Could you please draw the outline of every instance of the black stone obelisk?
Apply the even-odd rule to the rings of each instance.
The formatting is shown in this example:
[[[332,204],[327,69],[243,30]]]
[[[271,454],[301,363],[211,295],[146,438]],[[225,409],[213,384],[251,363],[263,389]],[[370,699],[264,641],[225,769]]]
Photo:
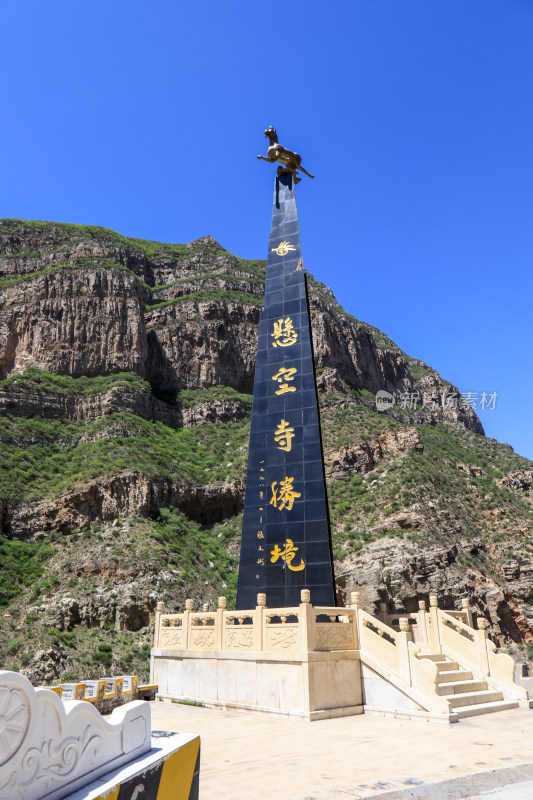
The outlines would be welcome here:
[[[271,231],[269,240],[264,307],[260,317],[244,513],[236,609],[250,609],[256,606],[257,593],[265,592],[269,608],[299,605],[301,588],[310,589],[313,606],[335,606],[334,580],[322,450],[305,274],[303,270],[297,212],[292,174],[276,177]]]

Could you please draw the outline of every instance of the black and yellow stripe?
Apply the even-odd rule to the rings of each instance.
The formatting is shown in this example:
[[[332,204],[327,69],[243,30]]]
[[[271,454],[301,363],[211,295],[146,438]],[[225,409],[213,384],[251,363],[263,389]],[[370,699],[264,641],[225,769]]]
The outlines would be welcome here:
[[[110,791],[108,790],[94,800],[199,800],[200,740],[198,736],[152,766],[120,783]]]

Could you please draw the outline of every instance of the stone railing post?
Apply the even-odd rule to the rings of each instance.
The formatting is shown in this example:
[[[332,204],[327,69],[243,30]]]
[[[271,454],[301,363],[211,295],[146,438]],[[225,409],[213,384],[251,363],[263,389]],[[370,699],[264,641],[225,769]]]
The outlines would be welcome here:
[[[431,630],[430,636],[431,642],[431,646],[440,652],[441,648],[439,618],[438,599],[437,595],[433,594],[429,596],[430,608],[429,615]]]
[[[165,611],[165,605],[163,601],[159,601],[156,606],[156,611],[154,619],[154,628],[153,647],[157,648],[159,643],[160,627],[161,616]]]
[[[419,610],[417,614],[417,625],[419,632],[420,638],[420,642],[424,647],[430,644],[429,634],[427,621],[427,617],[426,604],[424,600],[420,600],[418,604],[419,606]]]
[[[387,619],[388,615],[387,608],[387,604],[383,602],[381,603],[380,604],[380,611],[379,618],[384,624],[388,624]]]
[[[489,623],[487,619],[481,617],[477,619],[478,630],[474,633],[476,633],[477,650],[479,667],[485,675],[489,675],[490,671],[487,647],[487,643],[488,635],[487,630]]]
[[[185,610],[183,616],[183,621],[182,625],[183,633],[183,648],[188,650],[191,641],[190,622],[191,613],[194,611],[194,601],[191,599],[186,599],[185,606]]]
[[[471,627],[473,627],[473,615],[471,610],[469,598],[464,598],[461,600],[462,610],[467,613],[465,615],[465,622]]]
[[[264,616],[266,609],[266,593],[257,593],[257,603],[254,620],[256,648],[259,652],[263,650],[263,642]]]
[[[301,648],[302,652],[306,652],[313,651],[315,647],[315,627],[316,621],[314,609],[310,602],[310,590],[304,588],[301,592],[301,602],[299,608],[299,623]]]
[[[403,617],[399,619],[400,632],[396,636],[396,644],[399,649],[399,663],[401,676],[405,682],[409,685],[412,683],[409,659],[409,641],[410,637],[409,628],[409,618]]]
[[[218,598],[218,604],[216,620],[216,640],[217,644],[216,646],[218,650],[224,650],[224,613],[226,609],[227,599],[224,595]]]
[[[351,602],[348,607],[354,609],[353,620],[354,642],[354,648],[358,650],[360,646],[359,627],[359,622],[358,613],[360,598],[360,593],[356,591],[352,591],[350,596]]]

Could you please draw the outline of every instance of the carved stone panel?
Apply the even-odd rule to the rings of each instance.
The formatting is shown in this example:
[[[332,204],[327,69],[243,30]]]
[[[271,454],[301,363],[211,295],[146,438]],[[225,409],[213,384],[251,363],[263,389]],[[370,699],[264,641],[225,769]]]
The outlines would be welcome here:
[[[342,623],[317,623],[316,628],[316,635],[315,646],[316,650],[339,650],[354,649],[353,629],[351,625]]]
[[[192,628],[190,631],[190,636],[189,649],[197,649],[204,650],[215,649],[216,642],[214,629],[204,629],[206,628],[198,629]]]
[[[298,639],[298,633],[299,625],[266,625],[266,649],[277,651],[289,651],[297,649]]]
[[[254,634],[253,627],[232,626],[228,626],[225,631],[225,640],[224,645],[226,649],[239,650],[254,650]]]
[[[178,649],[183,649],[183,633],[182,628],[172,628],[163,628],[160,633],[159,644],[160,647],[169,649],[173,648]]]

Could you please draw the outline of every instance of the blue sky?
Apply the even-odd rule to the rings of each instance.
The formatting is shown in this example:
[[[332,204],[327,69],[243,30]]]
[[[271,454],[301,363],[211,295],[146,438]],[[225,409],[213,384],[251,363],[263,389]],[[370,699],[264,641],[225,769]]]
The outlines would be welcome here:
[[[297,189],[305,267],[331,287],[347,311],[387,332],[408,354],[423,359],[465,392],[499,392],[495,410],[479,412],[488,435],[509,443],[521,454],[533,458],[531,339],[533,161],[531,132],[533,128],[533,5],[530,0],[359,0],[268,3],[155,0],[3,0],[0,35],[2,174],[0,216],[102,225],[127,235],[181,243],[209,233],[234,254],[251,258],[265,258],[275,168],[254,158],[266,151],[263,130],[273,123],[283,144],[299,151],[316,180],[305,179]]]

